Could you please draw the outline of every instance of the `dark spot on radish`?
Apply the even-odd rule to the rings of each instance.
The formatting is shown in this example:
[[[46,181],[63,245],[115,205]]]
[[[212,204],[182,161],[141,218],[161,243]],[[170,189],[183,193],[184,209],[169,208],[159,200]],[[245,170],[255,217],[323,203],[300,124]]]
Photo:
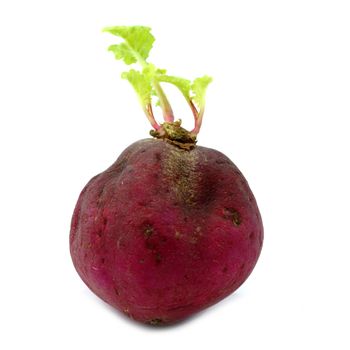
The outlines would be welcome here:
[[[162,259],[162,257],[160,253],[158,252],[156,252],[155,257],[155,261],[157,265],[161,263]]]
[[[235,226],[239,226],[241,223],[241,219],[240,215],[237,211],[233,211],[232,214],[232,220]]]
[[[215,202],[217,191],[217,187],[218,189],[217,183],[220,183],[220,180],[216,178],[210,177],[205,178],[207,179],[202,180],[200,185],[201,187],[201,191],[195,195],[195,199],[194,201],[199,207],[206,206],[210,205],[213,201],[214,200]]]
[[[142,149],[141,151],[140,149],[140,153],[145,153],[146,151],[146,149]]]
[[[153,226],[150,224],[146,224],[144,228],[143,229],[144,236],[147,238],[151,237],[154,232]]]
[[[104,187],[103,185],[99,192],[97,196],[98,197],[98,201],[100,201],[104,190],[105,185]]]
[[[140,264],[144,264],[145,260],[144,259],[140,259],[139,262]]]
[[[252,240],[253,240],[255,236],[254,231],[252,231],[249,235],[249,239]]]
[[[122,237],[120,237],[117,242],[117,248],[120,249],[125,247],[125,243]]]
[[[105,258],[101,258],[101,264],[104,264],[105,262]]]
[[[161,161],[161,157],[162,158],[160,153],[158,151],[156,154],[155,152],[155,157],[158,162]]]
[[[222,270],[223,273],[226,273],[228,270],[227,266],[225,266]]]
[[[117,288],[114,288],[114,291],[116,295],[117,296],[121,295],[120,294]]]
[[[98,237],[102,237],[102,231],[98,231],[97,234]]]
[[[195,244],[198,242],[198,237],[196,236],[192,236],[190,239],[190,243]]]
[[[239,226],[241,223],[242,222],[241,217],[238,211],[234,209],[230,208],[225,208],[224,211],[224,217],[227,219],[231,220],[234,225],[235,226]]]
[[[150,319],[149,324],[154,326],[161,325],[163,322],[164,321],[160,318],[155,318],[151,320]]]

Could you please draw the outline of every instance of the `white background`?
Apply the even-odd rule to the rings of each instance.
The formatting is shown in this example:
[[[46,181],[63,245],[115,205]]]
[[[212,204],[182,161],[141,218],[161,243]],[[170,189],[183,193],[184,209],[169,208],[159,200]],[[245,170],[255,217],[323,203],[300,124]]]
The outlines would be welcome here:
[[[1,349],[233,349],[349,349],[350,305],[349,301],[350,211],[349,121],[350,111],[350,1],[295,0],[291,1],[131,1],[38,1],[1,0],[0,7],[0,140],[1,163],[0,294]],[[198,144],[215,148],[227,154],[245,174],[258,201],[265,225],[265,240],[262,255],[252,275],[236,293],[215,306],[176,326],[158,329],[142,326],[126,319],[95,297],[80,280],[71,263],[68,247],[70,217],[81,189],[90,178],[110,165],[124,148],[134,141],[146,137],[150,128],[131,87],[118,76],[126,68],[106,51],[106,47],[115,42],[115,38],[100,31],[105,25],[150,25],[157,40],[149,60],[173,73],[191,78],[207,73],[215,78],[207,94],[207,109]],[[181,97],[169,89],[177,116],[183,118],[187,127],[191,127],[192,119]]]

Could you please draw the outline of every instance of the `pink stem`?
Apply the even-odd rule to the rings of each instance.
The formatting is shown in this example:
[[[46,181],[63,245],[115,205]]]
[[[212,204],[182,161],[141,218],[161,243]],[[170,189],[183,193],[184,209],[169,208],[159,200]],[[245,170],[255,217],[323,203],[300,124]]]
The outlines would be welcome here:
[[[189,99],[187,100],[190,107],[192,111],[195,121],[198,119],[198,112],[194,104],[191,99]]]
[[[174,120],[174,115],[170,104],[165,94],[158,81],[154,80],[153,83],[154,88],[157,95],[158,96],[160,105],[163,112],[163,117],[166,122],[173,122]]]
[[[203,107],[198,114],[197,118],[195,118],[195,126],[193,130],[190,132],[196,135],[198,135],[199,132],[202,124],[203,115],[204,113],[204,107]]]
[[[152,106],[150,103],[148,104],[147,104],[144,111],[149,121],[154,129],[157,130],[161,127],[160,126],[156,121],[153,113]]]

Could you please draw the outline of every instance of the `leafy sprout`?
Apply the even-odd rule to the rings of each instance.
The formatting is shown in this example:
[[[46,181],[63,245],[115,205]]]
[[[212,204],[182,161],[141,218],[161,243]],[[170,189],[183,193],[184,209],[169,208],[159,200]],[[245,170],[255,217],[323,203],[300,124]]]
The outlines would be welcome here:
[[[152,97],[157,96],[158,100],[156,104],[160,106],[163,112],[164,120],[169,123],[174,122],[174,117],[172,109],[168,100],[161,86],[161,83],[168,83],[177,87],[183,95],[191,109],[195,119],[195,126],[191,133],[197,135],[201,127],[205,106],[205,97],[207,88],[212,79],[208,76],[197,78],[193,81],[180,77],[168,75],[166,70],[158,68],[147,60],[155,39],[151,32],[151,28],[143,26],[115,26],[106,28],[102,31],[110,33],[122,39],[122,43],[110,45],[108,50],[112,52],[117,60],[123,60],[126,65],[137,64],[140,66],[141,70],[130,69],[129,71],[122,73],[122,77],[130,82],[138,96],[141,105],[152,126],[157,130],[161,127],[155,120],[152,109]]]

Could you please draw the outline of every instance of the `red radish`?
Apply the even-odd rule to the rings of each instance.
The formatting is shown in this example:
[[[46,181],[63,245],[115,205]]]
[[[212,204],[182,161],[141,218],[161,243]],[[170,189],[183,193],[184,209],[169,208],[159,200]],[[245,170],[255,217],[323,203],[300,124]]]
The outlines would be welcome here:
[[[215,150],[196,145],[196,137],[199,132],[203,115],[205,90],[211,79],[207,76],[197,79],[192,83],[185,79],[166,75],[166,71],[158,69],[146,61],[154,40],[149,27],[109,27],[105,30],[122,38],[124,42],[110,47],[117,59],[123,59],[126,64],[141,63],[142,71],[131,70],[122,75],[131,82],[139,96],[142,106],[154,129],[151,133],[153,138],[137,141],[126,149],[112,166],[90,180],[81,193],[72,218],[70,238],[70,250],[74,265],[81,278],[92,291],[106,302],[137,321],[154,325],[176,322],[217,302],[235,291],[247,278],[254,268],[262,248],[263,236],[263,227],[256,201],[242,173],[225,155]],[[180,121],[174,121],[170,105],[159,82],[171,83],[179,87],[195,116],[195,128],[190,132],[182,128]],[[154,94],[158,96],[165,122],[159,125],[153,116],[151,98]]]

